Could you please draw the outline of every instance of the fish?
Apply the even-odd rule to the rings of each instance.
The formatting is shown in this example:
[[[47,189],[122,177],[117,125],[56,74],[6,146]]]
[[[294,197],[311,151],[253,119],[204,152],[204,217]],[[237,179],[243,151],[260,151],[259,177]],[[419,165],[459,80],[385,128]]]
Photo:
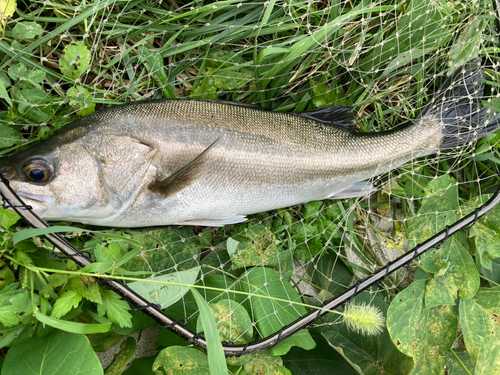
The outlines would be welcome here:
[[[393,130],[369,133],[357,132],[352,108],[343,106],[302,113],[273,112],[257,106],[215,100],[169,99],[133,102],[104,109],[78,119],[53,135],[30,148],[12,155],[0,163],[0,171],[9,181],[12,188],[42,219],[74,222],[111,227],[141,227],[173,225],[221,226],[245,221],[249,215],[329,198],[359,197],[374,191],[368,180],[418,158],[456,147],[466,147],[499,128],[500,115],[488,107],[481,107],[484,85],[484,74],[480,60],[472,60],[459,67],[448,77],[415,119]]]

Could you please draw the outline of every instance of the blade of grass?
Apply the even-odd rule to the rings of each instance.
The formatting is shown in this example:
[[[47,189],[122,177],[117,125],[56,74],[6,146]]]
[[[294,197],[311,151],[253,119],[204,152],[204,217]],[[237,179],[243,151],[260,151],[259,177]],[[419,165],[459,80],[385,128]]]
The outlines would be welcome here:
[[[191,292],[194,297],[200,313],[199,319],[202,321],[207,344],[207,350],[210,373],[213,375],[221,375],[228,374],[228,371],[225,359],[224,352],[216,324],[215,319],[209,306],[205,300],[197,290],[191,287]]]

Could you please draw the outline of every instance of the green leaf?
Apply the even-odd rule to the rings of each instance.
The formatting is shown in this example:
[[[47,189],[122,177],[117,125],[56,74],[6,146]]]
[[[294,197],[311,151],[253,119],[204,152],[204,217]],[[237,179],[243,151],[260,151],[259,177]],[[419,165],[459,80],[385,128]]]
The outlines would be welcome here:
[[[13,65],[9,66],[8,71],[7,69],[8,74],[13,81],[19,81],[24,79],[27,77],[28,71],[27,67],[23,64],[22,63],[18,63]]]
[[[43,28],[39,24],[35,22],[17,22],[12,31],[12,34],[15,39],[22,40],[28,40],[33,39],[37,36],[42,35],[44,32]]]
[[[53,226],[46,228],[34,228],[26,229],[19,231],[14,234],[13,239],[14,244],[31,237],[40,236],[46,234],[52,233],[69,232],[85,232],[86,230],[77,227],[65,226]]]
[[[465,25],[458,38],[456,38],[454,43],[450,50],[449,55],[454,66],[460,66],[473,59],[478,57],[482,39],[484,38],[483,34],[484,30],[488,23],[485,19],[479,17],[472,20]]]
[[[192,90],[190,97],[192,99],[217,99],[217,90],[213,78],[207,77],[202,79],[198,85]]]
[[[98,305],[98,312],[100,316],[104,316],[105,313],[109,320],[117,324],[121,327],[132,327],[131,317],[132,317],[128,311],[130,308],[127,302],[121,299],[118,294],[111,290],[103,290],[101,293],[102,300],[102,304]]]
[[[0,309],[0,323],[6,327],[11,327],[16,325],[19,324],[19,312],[16,307],[12,305],[7,305],[9,306],[1,306]]]
[[[430,279],[427,283],[425,291],[425,310],[436,306],[445,305],[449,305],[454,306],[455,304],[456,287],[454,283],[454,278],[447,276],[441,276]]]
[[[317,83],[311,80],[311,84],[314,95],[312,101],[316,108],[323,108],[329,106],[338,106],[346,104],[346,95],[344,90],[341,86],[337,86],[337,82],[335,78],[330,81],[332,86],[328,85],[326,80],[321,83]]]
[[[229,247],[235,243],[228,243],[228,252],[231,257],[231,261],[234,269],[256,266],[264,266],[275,267],[279,265],[279,248],[276,243],[277,239],[272,233],[269,228],[261,224],[257,224],[248,228],[241,234],[236,236],[233,240],[238,242],[235,251]]]
[[[122,253],[120,244],[116,243],[111,243],[106,246],[102,246],[99,244],[97,244],[94,253],[96,257],[97,262],[108,262],[112,263],[121,257]]]
[[[413,247],[420,242],[422,238],[429,238],[447,226],[455,223],[460,217],[452,211],[458,209],[458,188],[454,179],[447,175],[446,175],[430,181],[425,188],[425,197],[423,200],[417,216],[412,222],[406,234],[406,235]],[[438,249],[436,249],[421,256],[421,263],[427,272],[438,273],[448,268],[449,264],[450,240],[448,240]]]
[[[446,361],[446,353],[451,347],[456,338],[458,326],[457,309],[455,306],[441,305],[429,309],[425,309],[420,315],[420,319],[416,327],[415,334],[412,347],[415,366],[413,370],[412,374],[442,374]]]
[[[146,46],[142,45],[138,47],[138,56],[140,62],[144,63],[146,69],[150,74],[156,81],[158,85],[162,90],[165,98],[175,98],[175,94],[168,80],[168,78],[163,60],[163,58],[159,52],[153,49],[151,50]]]
[[[91,347],[87,338],[83,335],[73,334],[56,330],[51,334],[40,338],[34,337],[20,345],[15,345],[11,347],[6,357],[2,370],[2,375],[95,375],[99,375],[103,374],[102,368],[98,359]]]
[[[208,362],[208,356],[196,349],[177,346],[172,346],[161,351],[157,356],[153,365],[153,370],[158,374],[162,374],[177,375],[181,374],[198,375],[211,375]]]
[[[423,302],[426,280],[419,280],[414,282],[395,297],[388,309],[386,323],[391,339],[397,348],[404,354],[411,357],[413,356],[413,351],[412,344],[415,334],[416,327],[420,319],[420,316],[423,310]]]
[[[331,314],[322,319],[322,324],[321,333],[331,347],[335,349],[349,363],[360,373],[370,375],[385,373],[392,374],[408,373],[412,366],[412,362],[410,358],[401,353],[392,342],[387,329],[378,335],[368,337],[352,331],[345,324],[339,323],[336,315]],[[360,302],[369,303],[379,308],[382,312],[386,313],[388,308],[388,304],[379,297],[374,298],[364,292],[354,300],[356,304],[360,304]]]
[[[3,73],[2,76],[0,79],[0,98],[1,98],[5,99],[9,106],[12,106],[13,104],[9,96],[5,82],[5,81],[9,79],[6,76],[5,78]]]
[[[199,318],[203,326],[207,344],[207,349],[209,368],[211,374],[219,374],[223,375],[228,373],[224,352],[217,328],[217,325],[215,319],[209,306],[198,291],[194,288],[191,288],[191,292],[195,299],[200,313]]]
[[[87,72],[90,67],[91,57],[90,52],[83,41],[78,42],[72,42],[66,45],[59,61],[60,69],[62,74],[70,78],[75,79],[79,78]]]
[[[464,246],[454,238],[452,237],[449,258],[451,267],[448,272],[452,274],[454,278],[455,284],[458,290],[458,294],[460,298],[465,299],[474,297],[479,289],[480,283],[479,273],[478,272],[472,257]]]
[[[252,294],[247,301],[247,310],[252,312],[253,320],[257,322],[258,329],[263,337],[265,337],[277,332],[284,326],[294,321],[308,312],[304,306],[291,304],[290,302],[302,302],[300,296],[296,291],[288,282],[281,280],[279,275],[272,269],[261,267],[255,267],[246,272],[246,277],[241,277],[238,285],[239,289],[243,291]],[[315,347],[315,343],[310,334],[306,329],[301,331],[279,343],[270,350],[275,355],[282,355],[287,353],[293,345],[308,350]],[[271,300],[268,298],[260,298],[260,296],[279,298],[286,301]]]
[[[128,336],[133,334],[138,331],[143,330],[156,324],[154,320],[142,312],[140,311],[136,311],[132,310],[131,313],[132,317],[131,322],[132,320],[132,326],[127,328],[121,327],[115,325],[112,327],[112,331],[123,336]]]
[[[20,220],[21,217],[16,213],[6,209],[0,207],[0,225],[3,229],[8,230],[16,223]],[[0,128],[0,138],[1,136],[1,126]],[[1,139],[0,141],[0,147],[1,145]]]
[[[84,298],[88,300],[98,304],[102,303],[102,300],[99,288],[96,281],[93,277],[85,276],[81,276],[79,277],[75,277],[71,278],[70,283],[71,290],[72,290],[80,295]]]
[[[16,10],[17,7],[16,0],[0,0],[0,20],[5,31],[5,26],[14,14]]]
[[[130,360],[133,358],[136,351],[136,340],[132,337],[128,337],[120,346],[120,352],[114,356],[113,362],[106,368],[104,375],[118,375],[122,374]]]
[[[446,365],[448,369],[450,375],[469,375],[475,372],[474,371],[470,358],[469,354],[466,351],[462,352],[455,352],[455,355],[448,351],[446,355],[447,359]],[[468,372],[463,368],[462,364],[465,365]],[[459,362],[455,356],[457,356],[462,363]]]
[[[487,358],[497,352],[500,341],[500,326],[498,322],[498,317],[500,314],[500,287],[486,289],[480,289],[476,296],[472,299],[460,300],[460,320],[465,344],[476,372],[481,374],[494,373],[500,368],[500,356]],[[481,372],[477,371],[481,368]]]
[[[322,223],[318,220],[313,221],[307,220],[305,222],[299,221],[295,222],[291,227],[293,238],[297,244],[294,253],[294,257],[298,260],[303,260],[305,261],[310,259],[324,250],[324,245],[320,234],[323,230]],[[311,204],[315,202],[309,202],[304,209],[304,216],[308,216],[307,207],[311,208]]]
[[[235,344],[244,344],[250,342],[253,337],[253,330],[252,321],[249,316],[248,313],[242,305],[231,299],[223,299],[214,303],[210,303],[210,308],[217,325],[217,329],[219,333],[221,340],[227,342],[232,342]],[[203,324],[201,319],[198,319],[197,324],[197,332],[204,332]]]
[[[131,231],[134,239],[139,241],[141,246],[144,250],[137,256],[122,266],[129,271],[144,271],[159,272],[166,273],[191,269],[198,266],[199,258],[201,252],[198,241],[191,228],[187,226],[177,228],[164,228],[153,230]]]
[[[10,268],[6,265],[3,265],[0,269],[0,290],[4,289],[6,286],[10,285],[15,282],[16,278],[14,274]]]
[[[111,323],[105,324],[87,324],[53,318],[46,315],[37,310],[35,310],[33,314],[36,319],[45,324],[58,329],[64,331],[71,333],[82,334],[88,334],[101,333],[108,332],[111,327]]]
[[[31,324],[34,320],[32,312],[33,312],[33,302],[35,305],[39,303],[39,296],[35,294],[35,300],[32,302],[30,294],[27,290],[23,290],[23,292],[17,294],[11,298],[10,297],[10,302],[16,307],[20,316],[21,323],[26,324]]]
[[[80,86],[74,86],[69,88],[67,92],[67,97],[72,98],[69,102],[71,106],[75,109],[78,116],[85,116],[94,112],[96,104],[91,101],[93,98],[93,94],[88,91],[85,87],[78,85]]]
[[[28,332],[33,333],[27,325],[19,325],[11,328],[7,328],[0,325],[0,348],[7,347],[11,345],[17,341],[21,338]],[[28,336],[32,336],[29,333]]]
[[[29,81],[33,83],[42,83],[44,80],[46,75],[45,71],[37,69],[29,71],[28,76],[25,78]]]
[[[78,294],[73,290],[69,290],[62,294],[56,301],[53,309],[51,313],[51,316],[57,319],[63,316],[68,313],[72,309],[77,307],[82,300],[82,296]]]
[[[308,262],[308,274],[311,275],[315,285],[323,290],[328,290],[333,297],[345,289],[345,285],[350,285],[353,279],[353,274],[343,262],[339,255],[328,253],[322,255],[317,262]]]
[[[8,126],[0,125],[0,147],[4,148],[9,147],[16,144],[22,137],[22,134]],[[4,211],[7,212],[11,212],[9,211]],[[2,220],[3,222],[3,217]]]
[[[127,284],[129,288],[133,290],[140,295],[152,303],[160,304],[162,309],[170,306],[182,298],[190,288],[190,286],[195,284],[201,267],[195,267],[185,271],[180,271],[165,275],[157,276],[151,279],[155,281],[155,282],[148,282],[148,280],[134,282]],[[160,284],[156,282],[175,283],[184,284],[183,286],[177,285]]]
[[[500,285],[500,258],[496,258],[492,260],[491,265],[491,269],[487,269],[483,267],[481,267],[481,273],[489,280],[491,280],[490,285],[491,286],[493,286]]]
[[[291,375],[291,373],[283,364],[283,359],[279,356],[272,356],[269,350],[266,350],[239,357],[228,357],[227,363],[233,366],[243,366],[244,370],[246,374],[256,374]]]
[[[492,342],[489,338],[480,337],[479,339],[484,350],[480,351],[477,359],[477,363],[475,367],[475,374],[485,374],[494,373],[498,371],[500,364],[500,341],[498,340]]]
[[[470,230],[470,235],[474,238],[477,252],[479,253],[479,257],[482,266],[491,271],[492,267],[492,260],[500,257],[500,208],[497,206],[486,215],[479,219]],[[477,207],[487,201],[490,197],[490,195],[482,195],[484,196],[474,198],[465,204],[466,207]],[[464,215],[468,214],[471,210],[463,212]]]

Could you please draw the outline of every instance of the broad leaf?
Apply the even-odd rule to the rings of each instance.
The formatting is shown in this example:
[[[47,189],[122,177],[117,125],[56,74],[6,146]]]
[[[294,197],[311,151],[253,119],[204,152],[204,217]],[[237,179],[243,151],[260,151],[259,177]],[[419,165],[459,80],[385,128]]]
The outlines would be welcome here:
[[[455,300],[454,296],[456,293],[456,288],[453,277],[447,276],[439,276],[431,279],[427,282],[425,290],[425,310],[436,306],[445,305],[455,305]]]
[[[412,222],[406,235],[413,246],[420,242],[424,238],[429,238],[441,230],[457,221],[460,217],[452,211],[458,208],[458,189],[456,185],[456,181],[449,176],[446,175],[429,182],[425,188],[425,192],[426,196],[423,200],[417,216]],[[450,250],[450,240],[447,240],[439,249],[435,249],[421,256],[421,263],[427,272],[438,273],[448,268],[449,262],[448,258]]]
[[[15,345],[11,347],[6,357],[2,370],[2,375],[99,375],[104,373],[97,357],[92,349],[88,340],[84,335],[73,334],[57,330],[51,334],[40,338],[34,337],[20,345]]]
[[[412,374],[423,374],[421,375],[442,374],[446,362],[446,353],[451,347],[456,338],[458,325],[457,310],[456,306],[441,305],[423,311],[421,315],[415,331],[415,336],[412,344],[413,357],[415,365]]]
[[[198,375],[210,375],[210,373],[207,355],[196,349],[176,346],[172,346],[161,351],[156,358],[153,365],[153,370],[158,374],[164,374],[177,375],[181,374]]]
[[[256,267],[251,269],[246,273],[246,277],[242,277],[238,285],[241,290],[251,294],[247,303],[247,309],[252,312],[253,319],[257,322],[257,326],[260,333],[263,337],[268,336],[281,330],[283,326],[292,322],[308,312],[305,307],[292,303],[297,302],[301,303],[301,299],[299,295],[288,282],[281,280],[279,275],[273,269],[261,267]],[[271,348],[272,355],[282,355],[287,353],[293,345],[308,350],[315,347],[315,343],[310,334],[307,330],[302,330]],[[258,296],[263,296],[269,298],[262,298]],[[282,302],[276,299],[282,299]]]
[[[35,22],[17,22],[12,31],[14,38],[21,40],[26,40],[33,39],[37,36],[42,35],[44,32],[43,28],[39,24]]]
[[[86,73],[90,66],[91,56],[90,52],[83,41],[77,42],[71,42],[64,48],[63,53],[59,61],[59,63],[62,74],[74,79],[81,77],[82,75]]]
[[[473,259],[465,247],[460,244],[455,238],[451,238],[451,247],[449,257],[451,266],[448,272],[449,272],[453,275],[458,292],[459,297],[463,299],[471,298],[475,296],[479,288],[480,283],[479,274]]]
[[[122,267],[131,271],[146,271],[167,273],[192,269],[194,267],[198,266],[200,251],[199,243],[191,228],[187,226],[179,228],[163,228],[154,230],[142,231],[132,231],[135,240],[139,241],[142,248],[143,252],[125,264]]]
[[[420,316],[423,310],[423,302],[426,280],[420,280],[414,282],[396,296],[389,307],[387,314],[387,319],[386,324],[392,341],[401,352],[411,357],[413,356],[413,350],[412,345],[415,334],[416,327],[420,319]]]
[[[462,300],[460,303],[460,311],[461,323],[465,344],[470,356],[472,364],[476,367],[476,372],[481,374],[494,373],[500,368],[500,356],[498,354],[500,339],[500,326],[498,322],[498,317],[500,314],[500,287],[488,289],[480,289],[476,296],[472,299]],[[480,373],[477,369],[481,369]]]
[[[209,305],[216,322],[218,332],[222,341],[228,342],[232,342],[235,344],[244,344],[250,342],[253,336],[253,329],[252,322],[244,306],[231,299],[223,299]],[[205,332],[202,321],[199,317],[197,323],[197,332]]]
[[[155,277],[150,279],[155,282],[149,282],[148,280],[129,283],[127,286],[152,303],[159,304],[163,309],[172,305],[179,300],[186,294],[190,287],[190,286],[195,284],[201,267],[196,267],[189,270],[176,272],[169,274]],[[175,283],[185,285],[173,285],[157,283],[156,282]]]
[[[248,374],[262,374],[285,375],[291,375],[290,371],[285,367],[283,365],[283,359],[279,356],[272,356],[269,350],[266,350],[239,357],[228,357],[227,363],[234,366],[243,366],[244,371]]]

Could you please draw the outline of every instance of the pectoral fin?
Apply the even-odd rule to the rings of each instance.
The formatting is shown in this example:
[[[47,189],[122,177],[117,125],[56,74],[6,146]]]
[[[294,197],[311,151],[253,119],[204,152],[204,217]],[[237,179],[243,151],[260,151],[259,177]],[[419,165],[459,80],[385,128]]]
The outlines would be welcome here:
[[[168,177],[162,180],[149,185],[149,189],[160,194],[166,198],[174,195],[181,191],[190,185],[198,175],[203,165],[203,163],[209,151],[216,145],[220,138],[218,138],[202,152],[191,161]]]

